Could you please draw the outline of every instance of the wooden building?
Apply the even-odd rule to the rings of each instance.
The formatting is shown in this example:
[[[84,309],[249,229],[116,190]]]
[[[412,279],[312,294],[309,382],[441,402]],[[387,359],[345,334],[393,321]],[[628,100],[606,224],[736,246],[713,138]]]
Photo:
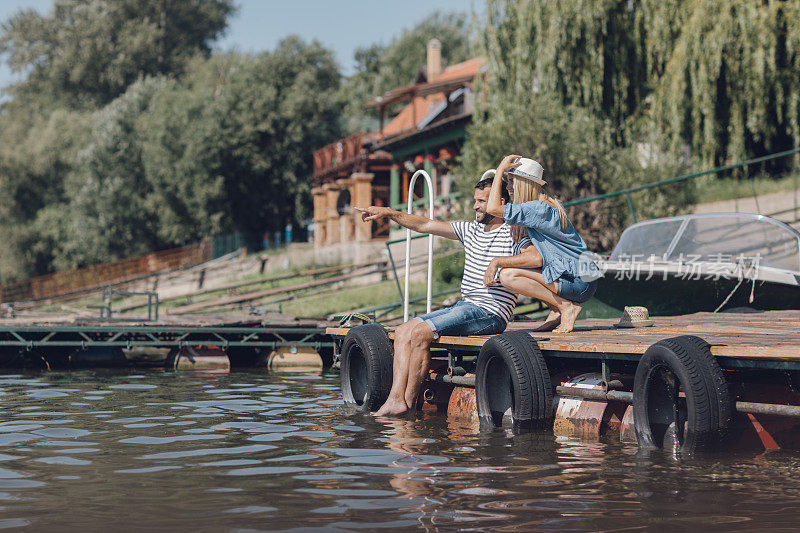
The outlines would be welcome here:
[[[383,243],[390,235],[389,225],[380,223],[362,224],[350,209],[350,205],[382,205],[405,210],[410,177],[419,169],[427,170],[434,182],[437,216],[447,216],[453,195],[453,179],[450,168],[463,144],[474,106],[473,83],[485,65],[484,58],[474,58],[445,68],[441,68],[441,44],[435,39],[428,42],[427,64],[423,66],[412,84],[393,89],[367,103],[366,106],[378,109],[381,124],[377,131],[356,133],[314,152],[313,194],[314,198],[315,248],[319,251],[318,260],[341,259],[334,249],[351,249],[353,243]],[[428,199],[423,179],[416,181],[414,199]],[[388,117],[399,105],[401,110],[395,115]]]

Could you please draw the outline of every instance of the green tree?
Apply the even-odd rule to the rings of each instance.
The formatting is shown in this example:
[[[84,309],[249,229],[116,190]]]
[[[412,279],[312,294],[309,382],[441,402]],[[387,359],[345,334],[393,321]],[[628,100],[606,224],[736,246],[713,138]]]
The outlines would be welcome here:
[[[800,145],[800,2],[780,0],[763,1],[737,0],[722,2],[714,0],[604,0],[589,2],[582,0],[487,0],[484,45],[493,75],[490,82],[493,89],[518,92],[535,91],[557,99],[561,104],[582,106],[600,117],[610,119],[614,127],[609,132],[618,145],[630,144],[641,131],[654,131],[663,136],[662,143],[677,151],[688,145],[697,161],[712,165]]]
[[[673,146],[689,145],[700,160],[709,163],[722,163],[800,146],[800,2],[776,0],[757,2],[738,0],[719,2],[707,0],[684,0],[668,22],[662,19],[663,8],[654,0],[643,3],[642,28],[658,23],[675,27],[655,34],[647,33],[644,46],[653,45],[667,51],[648,63],[649,76],[653,81],[652,115],[660,129],[665,132]],[[771,166],[773,170],[785,169],[790,160],[782,160]]]
[[[160,182],[178,182],[190,179],[216,193],[199,202],[214,208],[205,215],[220,230],[236,230],[258,239],[264,231],[281,229],[288,218],[301,219],[308,213],[310,202],[311,155],[315,149],[340,137],[340,108],[337,96],[341,77],[331,52],[315,42],[308,44],[296,37],[289,37],[281,42],[274,52],[241,57],[235,55],[215,56],[198,75],[213,80],[207,99],[192,125],[185,130],[182,145],[172,156],[179,164],[165,166],[179,172],[173,178],[162,176]],[[187,97],[187,106],[197,106]]]
[[[12,70],[26,74],[26,79],[11,89],[16,98],[31,93],[62,99],[71,105],[90,106],[105,104],[122,94],[134,80],[150,75],[179,73],[195,54],[210,54],[210,43],[224,31],[228,17],[234,10],[232,0],[57,0],[49,13],[43,15],[32,9],[21,10],[3,23],[0,50],[8,54],[8,63]]]
[[[168,82],[161,78],[149,78],[135,83],[121,96],[94,114],[89,142],[79,156],[74,169],[68,177],[66,185],[68,204],[65,215],[66,223],[51,230],[57,233],[50,236],[58,243],[55,253],[55,266],[60,269],[119,259],[159,249],[167,244],[158,235],[159,215],[158,208],[147,201],[153,191],[142,160],[142,134],[137,128],[137,122],[142,113],[146,111],[154,96]],[[58,215],[46,211],[43,215],[46,221],[54,219]]]
[[[236,231],[243,232],[252,243],[260,243],[263,232],[282,229],[288,219],[299,220],[308,214],[310,201],[311,152],[316,148],[340,137],[340,109],[337,94],[341,78],[331,52],[316,43],[306,43],[296,37],[290,37],[280,43],[274,52],[251,55],[233,53],[215,55],[209,61],[195,61],[181,80],[167,83],[158,93],[137,122],[137,134],[142,140],[142,162],[147,182],[148,197],[145,203],[149,211],[157,214],[156,234],[161,242],[179,244],[211,234]]]
[[[41,210],[51,206],[55,212],[62,211],[66,200],[65,177],[75,164],[78,154],[87,141],[91,118],[89,113],[60,109],[50,110],[12,104],[5,104],[5,112],[0,119],[0,194],[4,199],[0,209],[0,282],[50,271],[53,254],[52,242],[42,238],[37,221]]]

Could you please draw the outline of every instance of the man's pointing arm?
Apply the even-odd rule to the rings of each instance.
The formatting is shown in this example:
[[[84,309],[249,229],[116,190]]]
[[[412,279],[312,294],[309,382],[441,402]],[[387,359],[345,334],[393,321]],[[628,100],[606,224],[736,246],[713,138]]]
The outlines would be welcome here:
[[[434,220],[424,217],[412,214],[405,213],[384,207],[371,206],[364,208],[354,206],[353,209],[361,213],[362,221],[368,222],[382,218],[388,218],[402,226],[419,233],[430,234],[443,237],[454,240],[458,239],[450,223]]]

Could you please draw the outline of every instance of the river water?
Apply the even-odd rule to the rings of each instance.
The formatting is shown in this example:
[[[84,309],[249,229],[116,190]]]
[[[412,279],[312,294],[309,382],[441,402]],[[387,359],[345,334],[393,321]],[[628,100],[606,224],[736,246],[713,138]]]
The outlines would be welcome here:
[[[680,459],[664,452],[646,453],[614,441],[590,443],[553,437],[545,432],[514,436],[505,430],[485,431],[435,415],[420,415],[415,419],[380,422],[342,408],[337,374],[270,374],[260,371],[223,373],[178,373],[139,369],[132,371],[97,370],[0,375],[0,528],[24,528],[40,531],[370,531],[379,529],[594,531],[678,530],[739,531],[797,528],[800,487],[800,455],[787,453],[729,454]]]

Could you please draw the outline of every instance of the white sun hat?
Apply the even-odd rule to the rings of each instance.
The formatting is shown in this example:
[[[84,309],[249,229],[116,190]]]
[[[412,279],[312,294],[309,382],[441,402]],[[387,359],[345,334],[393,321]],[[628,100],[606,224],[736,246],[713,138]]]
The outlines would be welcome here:
[[[518,158],[515,162],[521,163],[520,165],[507,171],[506,174],[514,177],[526,179],[542,186],[546,185],[546,181],[543,178],[543,169],[542,165],[533,159],[525,158]]]

